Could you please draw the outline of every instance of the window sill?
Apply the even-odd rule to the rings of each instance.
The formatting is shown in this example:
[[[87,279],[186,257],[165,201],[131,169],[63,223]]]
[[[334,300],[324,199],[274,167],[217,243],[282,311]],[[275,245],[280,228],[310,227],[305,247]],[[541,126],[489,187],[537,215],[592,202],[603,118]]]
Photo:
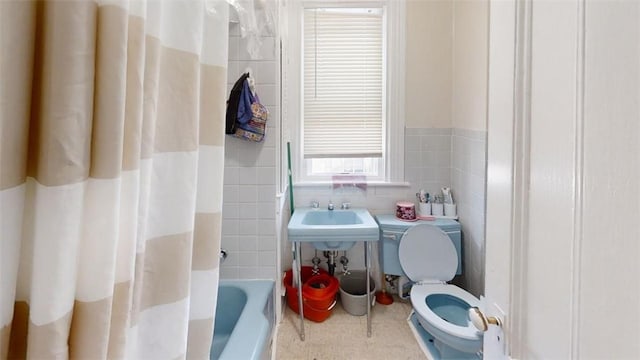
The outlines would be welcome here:
[[[322,181],[306,181],[304,182],[295,182],[294,187],[302,188],[305,187],[316,187],[331,186],[340,184],[349,185],[353,184],[355,182],[344,182]],[[388,182],[382,181],[365,181],[366,185],[372,187],[410,187],[411,185],[409,182],[395,181]]]

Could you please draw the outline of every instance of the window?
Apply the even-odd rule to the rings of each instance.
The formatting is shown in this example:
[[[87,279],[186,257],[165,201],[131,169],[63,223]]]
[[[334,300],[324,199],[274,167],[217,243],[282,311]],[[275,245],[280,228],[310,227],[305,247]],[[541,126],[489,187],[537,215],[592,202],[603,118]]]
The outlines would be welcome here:
[[[335,174],[366,175],[369,181],[403,181],[403,145],[404,127],[402,93],[405,87],[399,85],[403,75],[401,71],[404,51],[404,21],[399,21],[404,14],[403,2],[395,0],[370,2],[364,1],[329,1],[313,1],[291,2],[295,15],[289,27],[289,42],[298,46],[288,50],[291,65],[288,69],[291,81],[286,80],[285,101],[289,103],[287,112],[290,119],[295,119],[291,130],[297,162],[296,181],[327,181]]]
[[[383,97],[384,93],[382,9],[348,8],[336,8],[304,9],[303,62],[303,151],[305,159],[318,158],[381,158],[383,153]]]

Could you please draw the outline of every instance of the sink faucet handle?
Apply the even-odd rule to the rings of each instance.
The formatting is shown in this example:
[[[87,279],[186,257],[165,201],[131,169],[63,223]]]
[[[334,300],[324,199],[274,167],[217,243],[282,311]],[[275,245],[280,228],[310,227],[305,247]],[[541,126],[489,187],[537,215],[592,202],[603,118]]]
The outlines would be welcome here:
[[[332,201],[330,200],[328,204],[328,210],[334,210],[334,205]]]
[[[317,201],[312,201],[311,203],[311,207],[314,208],[319,208],[319,202]]]
[[[350,209],[351,205],[351,203],[349,202],[343,202],[341,206],[341,209],[346,210],[346,209]]]

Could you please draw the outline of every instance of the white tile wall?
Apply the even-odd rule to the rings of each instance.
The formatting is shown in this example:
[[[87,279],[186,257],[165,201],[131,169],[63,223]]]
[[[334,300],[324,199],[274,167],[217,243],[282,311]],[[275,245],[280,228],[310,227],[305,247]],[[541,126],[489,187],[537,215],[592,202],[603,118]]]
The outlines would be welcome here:
[[[224,201],[223,207],[222,246],[230,254],[221,267],[221,278],[232,279],[261,278],[280,280],[276,270],[278,253],[285,270],[290,264],[290,244],[283,233],[283,241],[279,248],[275,231],[285,232],[289,216],[283,213],[280,223],[276,224],[275,203],[278,153],[276,147],[279,130],[279,62],[276,51],[276,37],[266,36],[260,50],[260,60],[251,60],[246,50],[246,41],[240,38],[237,24],[230,24],[228,83],[229,89],[246,68],[251,68],[261,101],[271,112],[264,143],[253,143],[227,136],[225,148]],[[356,188],[334,189],[330,186],[300,187],[295,190],[296,206],[308,206],[311,201],[319,201],[324,207],[330,199],[337,204],[347,200],[355,207],[367,207],[373,215],[392,213],[398,200],[415,201],[415,194],[420,188],[435,194],[444,186],[451,186],[458,205],[458,210],[463,229],[465,274],[459,284],[477,296],[484,292],[484,244],[485,158],[486,132],[461,129],[407,128],[405,132],[405,180],[410,183],[410,187],[396,186],[370,187],[365,191]],[[363,248],[360,244],[348,252],[351,268],[364,268]],[[314,252],[312,248],[303,248],[303,264],[310,265]],[[374,257],[375,267],[378,260]]]
[[[350,202],[352,207],[366,207],[372,215],[387,214],[395,212],[395,203],[400,200],[412,200],[416,195],[408,186],[368,186],[366,190],[358,188],[340,188],[334,189],[330,184],[318,186],[298,186],[294,190],[295,207],[308,207],[312,201],[318,201],[321,207],[326,207],[330,199],[338,208],[342,202]],[[365,269],[363,243],[358,243],[351,249],[347,251],[350,269]],[[303,244],[302,249],[302,265],[312,266],[311,260],[314,256],[315,250],[310,244]],[[372,265],[375,272],[379,268],[377,251],[373,252]],[[326,269],[326,259],[320,250],[318,254],[322,261],[321,266]],[[338,264],[336,271],[342,271],[342,266]],[[290,259],[287,268],[290,268]],[[376,278],[376,282],[380,281]]]
[[[440,192],[442,187],[450,186],[458,206],[459,219],[463,229],[464,275],[456,281],[460,285],[474,294],[479,295],[484,292],[484,247],[485,157],[486,132],[460,129],[420,128],[405,128],[405,181],[410,182],[410,187],[370,187],[365,191],[358,189],[334,189],[330,186],[296,187],[294,195],[296,206],[308,206],[313,201],[319,201],[323,208],[331,199],[336,205],[348,200],[355,207],[367,207],[373,215],[393,213],[397,200],[415,201],[415,193],[421,188],[432,194]],[[347,252],[352,268],[364,268],[363,247],[358,245]],[[311,265],[311,259],[314,255],[314,248],[306,245],[303,249],[303,265]],[[325,259],[320,255],[324,265]]]
[[[484,221],[485,217],[486,131],[480,131],[454,128],[450,129],[422,129],[406,128],[405,133],[405,180],[411,183],[412,194],[422,188],[431,194],[440,193],[440,189],[445,186],[451,187],[458,209],[459,220],[463,230],[463,253],[464,275],[455,281],[461,286],[477,296],[484,293]]]
[[[452,187],[458,208],[459,220],[463,227],[464,267],[464,274],[461,280],[461,286],[478,296],[484,293],[484,254],[485,244],[484,227],[485,223],[486,173],[486,131],[480,131],[454,128],[452,134],[452,167],[451,171]]]
[[[431,194],[440,193],[443,186],[451,187],[451,136],[452,130],[448,128],[405,128],[405,180],[411,183],[411,189],[414,194],[421,189]],[[415,199],[415,196],[410,199]]]
[[[261,143],[255,143],[229,136],[225,137],[225,162],[222,237],[221,247],[228,251],[227,260],[221,264],[220,276],[224,279],[277,279],[276,268],[275,204],[276,184],[276,141],[279,136],[279,61],[277,56],[275,38],[270,36],[263,38],[259,59],[252,60],[246,50],[246,40],[241,38],[237,24],[230,24],[228,78],[228,90],[248,67],[256,81],[256,89],[262,104],[268,108],[270,113],[265,141]]]
[[[422,188],[432,193],[439,190],[445,186],[450,186],[451,129],[438,129],[406,128],[405,133],[405,180],[410,183],[410,187],[402,186],[370,186],[364,191],[358,188],[343,188],[333,189],[331,185],[295,188],[294,197],[296,206],[308,206],[313,201],[318,201],[324,208],[330,199],[338,206],[343,202],[350,202],[353,207],[366,207],[373,215],[388,214],[395,212],[395,203],[400,200],[415,201],[415,193]],[[354,269],[364,268],[364,249],[360,243],[346,253],[350,260],[349,266]],[[311,259],[316,251],[310,246],[303,246],[303,265],[311,265]],[[374,268],[377,268],[377,257],[374,256]],[[323,266],[326,259],[319,255],[323,261]]]

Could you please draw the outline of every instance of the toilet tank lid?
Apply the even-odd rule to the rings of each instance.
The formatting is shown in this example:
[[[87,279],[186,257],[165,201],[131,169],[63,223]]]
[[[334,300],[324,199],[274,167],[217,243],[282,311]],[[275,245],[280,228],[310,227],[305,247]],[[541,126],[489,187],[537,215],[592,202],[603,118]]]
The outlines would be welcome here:
[[[426,224],[413,227],[405,232],[399,243],[398,253],[399,259],[402,269],[411,280],[416,282],[423,281],[450,281],[456,274],[458,263],[457,253],[452,241],[442,230],[435,226]]]
[[[460,231],[461,227],[460,223],[451,219],[438,219],[430,221],[424,220],[420,220],[413,222],[408,222],[397,219],[394,215],[384,214],[386,215],[377,215],[376,219],[381,230],[404,232],[409,228],[422,224],[428,224],[436,226],[446,232]]]

